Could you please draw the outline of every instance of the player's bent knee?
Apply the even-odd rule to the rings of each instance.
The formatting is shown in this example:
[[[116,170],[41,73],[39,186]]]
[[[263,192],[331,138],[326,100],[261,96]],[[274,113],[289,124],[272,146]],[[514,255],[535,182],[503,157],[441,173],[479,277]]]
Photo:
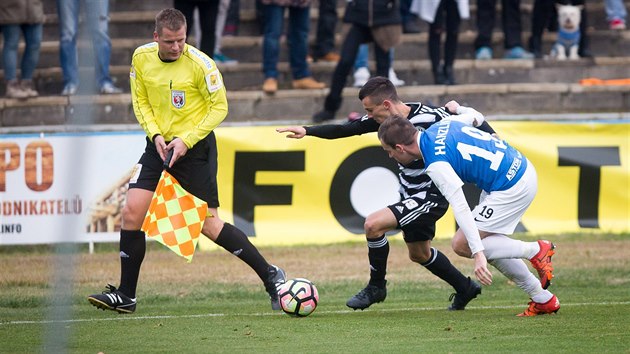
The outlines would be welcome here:
[[[455,248],[455,246],[453,249],[455,253],[459,256],[469,258],[471,257],[470,251],[466,249],[459,248]]]
[[[410,252],[409,257],[409,259],[413,262],[415,263],[422,264],[426,263],[429,259],[430,258],[429,255],[421,254],[411,254]]]
[[[364,224],[364,229],[367,238],[377,238],[394,229],[397,223],[395,218],[392,212],[389,209],[385,208],[378,211],[372,213],[366,217]]]
[[[463,241],[455,236],[452,241],[452,248],[455,253],[460,256],[465,257],[470,257],[471,255],[470,251],[465,239]]]
[[[374,220],[373,220],[368,217],[365,222],[364,225],[364,230],[367,238],[374,238],[379,237],[383,235],[385,231],[382,231],[382,229],[379,224],[379,223]]]
[[[429,261],[431,257],[432,253],[430,245],[430,242],[415,242],[411,243],[408,243],[408,256],[411,261],[422,265]]]

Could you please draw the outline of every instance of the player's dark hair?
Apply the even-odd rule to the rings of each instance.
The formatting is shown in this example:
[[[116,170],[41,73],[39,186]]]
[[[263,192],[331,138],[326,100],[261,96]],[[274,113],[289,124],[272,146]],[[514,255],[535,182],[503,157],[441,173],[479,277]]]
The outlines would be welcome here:
[[[175,31],[179,30],[183,27],[187,27],[186,19],[182,12],[176,9],[172,8],[162,9],[156,16],[155,19],[155,32],[160,36],[164,27],[171,31]]]
[[[409,120],[398,115],[395,115],[386,119],[380,126],[378,130],[378,136],[379,140],[391,147],[395,147],[396,144],[408,145],[414,142],[415,135],[418,130],[414,126]]]
[[[388,79],[384,77],[380,76],[375,76],[377,77],[370,78],[363,87],[359,90],[359,98],[361,101],[366,97],[370,97],[371,102],[376,105],[381,104],[385,99],[395,102],[400,102],[396,89],[392,82]]]

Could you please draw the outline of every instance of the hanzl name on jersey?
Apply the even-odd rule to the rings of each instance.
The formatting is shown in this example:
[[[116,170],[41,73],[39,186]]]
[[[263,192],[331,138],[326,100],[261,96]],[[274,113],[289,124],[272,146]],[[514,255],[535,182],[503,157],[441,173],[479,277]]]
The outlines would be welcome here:
[[[517,152],[517,156],[513,161],[506,175],[506,178],[511,181],[517,173],[519,170],[522,164],[522,156],[520,152]]]
[[[438,131],[436,135],[435,142],[434,150],[436,155],[446,155],[445,143],[446,137],[448,133],[450,126],[450,119],[446,119],[442,120],[438,123]]]

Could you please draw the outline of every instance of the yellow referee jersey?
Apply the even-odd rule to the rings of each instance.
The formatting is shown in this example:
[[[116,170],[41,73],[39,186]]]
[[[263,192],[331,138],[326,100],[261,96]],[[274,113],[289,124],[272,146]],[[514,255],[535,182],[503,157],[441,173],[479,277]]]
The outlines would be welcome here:
[[[150,139],[159,133],[168,142],[178,137],[190,148],[204,138],[224,120],[228,112],[226,92],[221,75],[214,61],[198,49],[186,44],[181,57],[174,62],[163,62],[158,55],[158,44],[154,42],[139,47],[134,51],[130,73],[130,81],[133,107],[136,118]]]

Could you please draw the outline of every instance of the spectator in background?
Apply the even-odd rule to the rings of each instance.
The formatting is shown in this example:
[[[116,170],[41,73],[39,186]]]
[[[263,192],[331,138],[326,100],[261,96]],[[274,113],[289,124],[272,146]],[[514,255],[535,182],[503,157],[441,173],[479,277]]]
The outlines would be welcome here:
[[[215,37],[214,55],[213,55],[215,62],[225,64],[229,64],[233,65],[238,63],[238,61],[229,57],[222,53],[221,46],[222,48],[222,38],[224,34],[224,29],[228,14],[230,8],[232,3],[238,3],[238,0],[220,0],[219,5],[216,22]]]
[[[90,31],[94,52],[96,81],[100,94],[116,94],[123,91],[113,84],[109,72],[111,49],[111,43],[108,33],[109,11],[109,1],[105,0],[57,0],[60,31],[60,62],[62,67],[64,88],[60,94],[65,95],[75,95],[79,85],[79,73],[77,47],[80,5],[85,5],[85,21]]]
[[[421,31],[418,21],[417,15],[410,10],[412,5],[412,0],[400,0],[400,10],[401,14],[402,26],[403,33],[410,34],[420,33]]]
[[[521,38],[522,34],[520,0],[502,0],[502,26],[504,34],[504,46],[505,50],[504,59],[529,59],[534,58],[532,54],[523,49]],[[492,59],[493,55],[491,40],[493,30],[495,25],[496,9],[496,0],[477,0],[477,26],[478,34],[475,43],[476,52],[474,57],[478,60],[487,60]]]
[[[370,79],[371,75],[369,68],[368,57],[369,59],[369,49],[368,44],[361,44],[358,51],[354,66],[354,87],[362,87]],[[396,86],[405,86],[405,81],[398,78],[397,74],[396,74],[392,65],[389,70],[388,75],[388,79]],[[390,57],[390,60],[393,64],[394,58],[394,49],[390,49],[389,53]]]
[[[231,0],[229,5],[225,22],[224,26],[221,33],[225,36],[236,36],[238,33],[238,28],[240,21],[240,0]]]
[[[342,103],[342,92],[349,74],[352,70],[361,44],[374,42],[377,76],[387,77],[391,66],[391,58],[388,51],[400,42],[402,30],[400,11],[398,7],[398,2],[393,0],[352,0],[347,3],[343,21],[351,24],[343,42],[341,52],[341,59],[337,64],[333,73],[330,89],[325,101],[323,110],[313,114],[313,121],[317,123],[334,119],[335,115]]]
[[[582,5],[580,28],[581,33],[578,54],[582,57],[592,57],[589,47],[589,37],[587,31],[587,13],[584,0],[535,0],[532,13],[531,36],[529,40],[529,49],[536,58],[542,58],[542,36],[545,29],[550,27],[557,28],[557,14],[555,4],[570,5]]]
[[[278,72],[277,67],[280,49],[280,38],[283,32],[285,8],[289,11],[289,22],[287,32],[287,39],[289,50],[289,59],[293,81],[291,86],[295,89],[320,89],[326,87],[311,76],[307,59],[308,38],[310,23],[310,8],[311,0],[262,0],[262,8],[264,13],[263,64],[263,71],[265,79],[262,89],[266,94],[274,94],[278,88]]]
[[[217,15],[219,8],[219,0],[174,0],[174,8],[182,12],[186,18],[187,23],[191,24],[187,28],[187,34],[188,38],[192,38],[191,33],[194,21],[193,17],[195,8],[197,8],[199,15],[199,23],[201,31],[201,38],[199,46],[199,49],[211,58],[214,57],[217,22]]]
[[[627,11],[623,2],[623,0],[605,0],[605,9],[608,23],[611,30],[626,30],[626,23]]]
[[[415,0],[411,11],[417,11],[421,18],[429,23],[428,53],[431,61],[433,75],[435,84],[454,85],[455,81],[453,67],[456,55],[458,43],[459,26],[462,18],[466,19],[470,17],[469,4],[469,0]],[[446,24],[446,37],[444,47],[444,58],[443,65],[441,65],[441,38],[444,28],[444,21]]]
[[[531,35],[528,43],[530,52],[534,55],[534,57],[539,59],[543,57],[542,50],[542,36],[546,27],[550,31],[557,31],[557,26],[554,24],[558,22],[556,18],[557,14],[554,4],[556,0],[535,0],[533,6],[531,22]],[[553,25],[552,29],[549,25]]]
[[[265,18],[264,9],[264,5],[262,1],[263,0],[255,0],[255,19],[261,35],[264,35]]]
[[[4,36],[3,53],[3,66],[6,83],[6,97],[21,99],[38,96],[32,80],[34,71],[39,59],[39,54],[42,37],[42,30],[44,19],[43,6],[41,0],[3,0],[0,6],[0,28]],[[18,47],[21,32],[24,36],[25,47],[21,62],[21,80],[17,80]]]
[[[335,47],[335,33],[337,21],[337,4],[336,0],[319,0],[319,13],[317,25],[315,45],[313,49],[313,61],[338,62],[341,57],[334,51]]]
[[[354,66],[354,87],[361,87],[370,79],[371,75],[368,64],[369,52],[368,44],[362,44],[359,48]],[[412,8],[414,1],[410,0],[400,0],[400,12],[402,24],[402,32],[408,34],[420,33],[421,30],[418,21],[417,13],[412,12]],[[389,53],[391,65],[387,77],[396,87],[404,86],[406,81],[399,79],[393,68],[394,56],[394,51],[392,48]]]

